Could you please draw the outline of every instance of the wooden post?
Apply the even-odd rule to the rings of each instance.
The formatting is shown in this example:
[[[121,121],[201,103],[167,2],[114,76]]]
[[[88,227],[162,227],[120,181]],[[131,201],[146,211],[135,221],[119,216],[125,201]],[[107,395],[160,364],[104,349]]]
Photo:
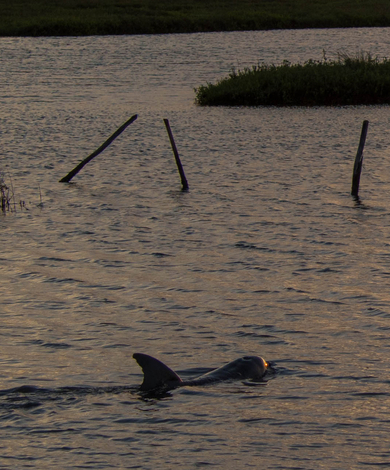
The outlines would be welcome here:
[[[359,145],[357,153],[354,164],[352,183],[351,196],[358,197],[359,186],[363,160],[363,151],[366,139],[368,129],[369,121],[365,120],[363,123],[362,128]]]
[[[185,175],[175,143],[168,119],[164,119],[164,121],[170,141],[175,158],[178,169],[181,179],[182,186],[182,190],[185,191],[189,189],[188,183]]]
[[[132,117],[121,126],[119,127],[117,131],[108,138],[102,145],[86,158],[78,164],[75,168],[58,182],[69,182],[86,164],[99,154],[115,140],[129,125],[137,119],[137,115],[133,115]]]

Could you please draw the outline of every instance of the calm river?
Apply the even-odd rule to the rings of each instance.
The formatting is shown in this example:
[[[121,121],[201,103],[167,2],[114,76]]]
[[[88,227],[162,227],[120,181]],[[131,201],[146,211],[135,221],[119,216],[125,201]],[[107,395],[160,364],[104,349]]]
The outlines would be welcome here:
[[[300,61],[334,57],[338,51],[355,53],[361,49],[382,57],[390,54],[390,29],[341,29],[176,35],[69,38],[1,38],[0,140],[2,157],[0,170],[15,193],[16,211],[1,216],[0,469],[152,469],[193,468],[250,469],[364,469],[390,466],[390,107],[300,108],[201,108],[194,105],[194,87],[223,78],[232,70],[263,62]],[[134,388],[143,381],[141,370],[131,356],[136,351],[156,356],[185,377],[193,377],[244,355],[260,355],[272,363],[275,372],[265,385],[250,386],[237,382],[175,390],[160,399],[143,399]],[[139,118],[109,147],[68,184],[57,182],[135,113]],[[350,197],[352,169],[363,119],[370,120],[359,202]],[[169,119],[191,190],[183,193],[162,118]]]

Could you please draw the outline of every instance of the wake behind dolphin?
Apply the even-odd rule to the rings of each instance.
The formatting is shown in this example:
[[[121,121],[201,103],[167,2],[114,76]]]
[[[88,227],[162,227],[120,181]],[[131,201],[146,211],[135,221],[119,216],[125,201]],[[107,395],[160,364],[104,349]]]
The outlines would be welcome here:
[[[150,391],[159,389],[168,390],[183,386],[196,386],[226,381],[241,380],[246,380],[259,381],[266,373],[268,366],[267,362],[261,357],[253,356],[246,356],[235,360],[215,370],[190,380],[182,380],[179,375],[159,360],[151,356],[136,352],[133,356],[142,369],[144,374],[144,380],[140,387],[140,391]]]

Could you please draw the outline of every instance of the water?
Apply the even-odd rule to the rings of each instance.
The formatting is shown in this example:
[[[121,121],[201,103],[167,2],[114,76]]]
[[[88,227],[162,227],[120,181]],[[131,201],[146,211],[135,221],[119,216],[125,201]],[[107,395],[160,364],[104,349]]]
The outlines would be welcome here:
[[[16,202],[24,201],[26,208],[1,217],[2,254],[0,372],[0,468],[160,469],[181,468],[354,469],[390,465],[387,440],[390,429],[388,360],[390,244],[388,107],[208,109],[195,107],[193,87],[227,76],[232,67],[241,68],[264,61],[321,59],[323,53],[369,51],[382,57],[388,54],[390,42],[389,29],[279,31],[126,37],[0,39],[2,54],[1,130],[2,168],[14,188]],[[142,399],[135,390],[143,375],[131,355],[136,351],[155,355],[188,379],[243,355],[260,355],[273,364],[276,372],[265,386],[249,387],[239,382],[176,390],[161,399]],[[70,185],[57,182],[135,112],[139,117],[108,149],[82,170]],[[353,164],[363,119],[370,120],[359,202],[349,196]],[[169,118],[191,189],[183,194],[162,118]]]

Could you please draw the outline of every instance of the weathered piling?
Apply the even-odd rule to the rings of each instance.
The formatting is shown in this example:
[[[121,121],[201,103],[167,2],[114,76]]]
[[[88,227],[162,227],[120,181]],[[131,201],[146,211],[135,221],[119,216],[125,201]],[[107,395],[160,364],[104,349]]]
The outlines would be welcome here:
[[[84,166],[111,144],[129,125],[137,119],[137,115],[133,115],[132,117],[121,126],[97,149],[95,151],[82,161],[71,171],[58,182],[69,182]]]
[[[363,123],[362,128],[359,145],[357,153],[354,164],[352,183],[351,196],[358,197],[360,178],[362,168],[363,160],[363,151],[366,139],[368,129],[369,121],[365,120]]]
[[[181,179],[182,186],[182,190],[185,191],[189,189],[188,183],[184,172],[177,149],[173,136],[168,119],[164,119],[164,121],[166,128],[171,144],[172,148],[175,158],[178,169]]]

